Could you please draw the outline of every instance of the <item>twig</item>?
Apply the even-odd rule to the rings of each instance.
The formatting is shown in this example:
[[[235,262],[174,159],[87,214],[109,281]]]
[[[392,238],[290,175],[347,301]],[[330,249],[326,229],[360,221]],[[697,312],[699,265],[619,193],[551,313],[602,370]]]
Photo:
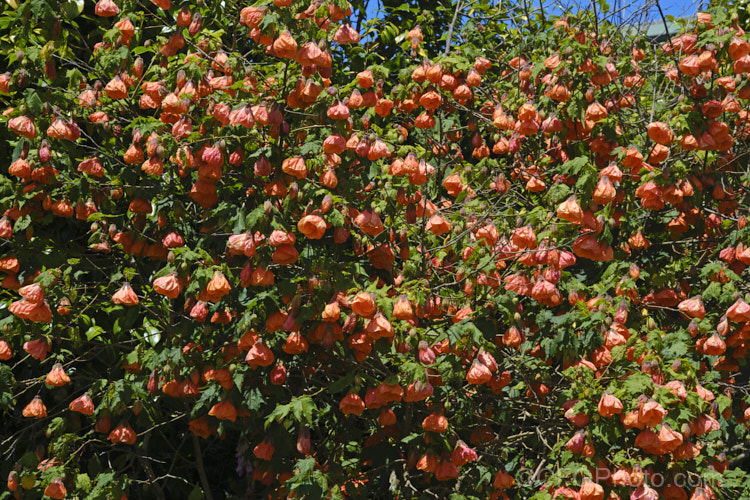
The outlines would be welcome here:
[[[137,456],[138,461],[146,472],[149,480],[148,483],[149,485],[153,486],[157,497],[161,500],[166,500],[166,497],[150,464],[141,456]],[[143,445],[144,455],[149,455],[146,451],[148,444],[150,440],[150,434],[144,438]]]
[[[210,485],[207,477],[204,465],[202,458],[202,452],[201,448],[200,443],[197,436],[193,434],[192,439],[193,445],[196,457],[196,464],[201,483],[204,491],[204,496],[206,500],[214,500],[210,489]]]
[[[455,25],[457,21],[459,11],[463,8],[463,4],[462,0],[459,0],[457,3],[452,20],[451,24],[449,26],[444,54],[444,56],[448,56],[450,52],[450,46],[453,33]]]

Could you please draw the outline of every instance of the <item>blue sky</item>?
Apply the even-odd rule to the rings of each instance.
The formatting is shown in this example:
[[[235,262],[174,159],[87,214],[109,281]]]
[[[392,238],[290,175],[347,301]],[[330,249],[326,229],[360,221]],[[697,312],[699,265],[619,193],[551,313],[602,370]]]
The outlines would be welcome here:
[[[703,6],[708,2],[689,0],[660,0],[659,3],[665,15],[671,15],[677,17],[692,16]],[[626,18],[634,13],[643,9],[644,5],[648,5],[648,17],[654,20],[659,18],[659,13],[655,1],[641,1],[621,0],[621,4],[623,8],[623,17]],[[612,7],[614,3],[612,0],[609,5]]]
[[[623,13],[622,17],[626,22],[629,18],[635,21],[634,16],[638,13],[643,12],[645,6],[649,7],[645,13],[646,19],[640,18],[636,21],[653,21],[660,18],[656,4],[656,0],[619,0]],[[665,15],[671,15],[677,17],[692,16],[703,6],[707,4],[708,0],[658,0]],[[584,0],[543,0],[546,12],[562,12],[560,6],[577,10],[591,7],[591,3]],[[375,0],[370,0],[368,7],[368,17],[375,17],[379,3]],[[611,12],[615,5],[615,0],[608,0]],[[530,0],[538,5],[539,0]]]

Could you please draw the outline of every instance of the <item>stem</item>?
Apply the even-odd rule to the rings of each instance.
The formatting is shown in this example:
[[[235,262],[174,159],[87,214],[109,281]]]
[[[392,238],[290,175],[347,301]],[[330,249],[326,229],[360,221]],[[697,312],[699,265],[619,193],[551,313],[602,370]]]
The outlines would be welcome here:
[[[450,47],[452,36],[454,29],[455,25],[457,21],[459,11],[463,8],[463,2],[460,0],[457,3],[451,23],[449,26],[448,33],[444,55],[448,56],[450,52]]]
[[[164,492],[159,484],[155,474],[149,462],[139,455],[136,455],[138,461],[147,473],[148,480],[148,484],[154,488],[156,495],[159,500],[167,500]],[[151,434],[147,434],[143,441],[143,452],[145,456],[148,456],[147,449]]]
[[[210,485],[207,476],[202,458],[202,452],[201,448],[200,443],[197,436],[193,434],[192,440],[196,458],[196,465],[202,486],[204,491],[204,495],[206,500],[214,500],[210,489]]]
[[[359,12],[357,17],[356,26],[356,31],[360,33],[362,22],[364,21],[366,13],[367,8],[369,4],[369,0],[365,0],[362,8]]]
[[[598,15],[596,7],[596,0],[592,0],[592,6],[594,15],[595,31],[597,39],[597,48],[598,46],[599,38],[598,19]],[[598,50],[600,51],[599,47]]]

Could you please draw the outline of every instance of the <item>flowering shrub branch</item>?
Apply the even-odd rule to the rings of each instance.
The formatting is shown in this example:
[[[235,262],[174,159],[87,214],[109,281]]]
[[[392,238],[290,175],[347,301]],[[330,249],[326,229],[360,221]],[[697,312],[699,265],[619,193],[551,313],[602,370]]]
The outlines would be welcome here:
[[[404,5],[364,22],[362,2],[265,0],[252,5],[229,0],[7,1],[0,14],[0,40],[7,51],[8,72],[0,75],[0,151],[7,160],[0,173],[0,409],[5,423],[0,442],[7,488],[0,497],[173,498],[371,498],[387,492],[394,497],[580,499],[714,499],[748,496],[750,300],[743,272],[750,261],[747,226],[750,45],[734,5],[717,5],[658,44],[601,18],[601,7],[560,16],[525,4],[496,7],[485,1],[460,2],[433,11]]]

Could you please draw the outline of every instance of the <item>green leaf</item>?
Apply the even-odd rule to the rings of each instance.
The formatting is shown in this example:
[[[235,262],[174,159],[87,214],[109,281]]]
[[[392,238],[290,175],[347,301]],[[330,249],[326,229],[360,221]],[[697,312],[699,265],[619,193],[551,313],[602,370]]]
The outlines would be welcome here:
[[[197,485],[195,485],[195,486],[190,493],[188,497],[188,500],[201,500],[205,497],[204,496],[202,489]]]
[[[267,430],[270,425],[275,421],[280,422],[290,414],[291,408],[291,404],[277,404],[273,411],[266,417],[264,427]]]
[[[246,216],[245,227],[249,230],[254,230],[256,225],[260,219],[260,218],[265,216],[263,205],[257,207],[251,212]]]
[[[636,397],[641,394],[650,394],[653,390],[653,381],[650,375],[642,372],[635,372],[628,376],[625,380],[623,387],[629,397],[632,398]]]
[[[161,329],[153,325],[148,319],[144,317],[143,326],[145,330],[144,338],[147,342],[153,346],[156,346],[160,342],[161,338]]]
[[[308,155],[316,153],[321,151],[322,145],[322,141],[306,141],[300,148],[300,153],[303,155]]]
[[[84,0],[70,0],[62,3],[60,6],[61,11],[65,17],[69,20],[75,19],[77,17],[83,12],[84,6]]]
[[[75,478],[75,488],[85,492],[89,492],[92,487],[92,483],[90,478],[87,474],[83,473],[81,474],[77,474]]]
[[[44,108],[44,104],[42,100],[34,89],[28,88],[25,93],[27,105],[34,115],[42,115]]]
[[[253,388],[245,392],[244,406],[250,411],[255,411],[259,410],[265,401],[264,396],[258,388]]]
[[[331,223],[335,227],[343,227],[345,223],[345,218],[343,214],[338,209],[333,209],[326,217],[327,221]]]
[[[563,183],[555,183],[548,191],[546,196],[550,204],[558,204],[567,198],[570,194],[570,187]]]
[[[466,319],[451,326],[440,338],[444,338],[446,335],[450,342],[450,343],[454,345],[463,339],[469,339],[475,343],[480,343],[483,337],[482,333],[474,324],[470,319]]]
[[[85,333],[86,338],[90,341],[91,340],[99,336],[104,333],[104,329],[101,327],[97,325],[91,325],[93,326],[89,327]]]
[[[688,352],[688,346],[684,340],[678,339],[673,339],[665,345],[664,349],[661,350],[662,355],[665,360],[671,360],[679,358],[685,356]]]
[[[353,385],[354,377],[354,373],[348,373],[338,379],[326,389],[329,394],[337,394],[343,391],[347,388]]]
[[[18,219],[14,225],[13,230],[14,232],[23,231],[30,226],[32,221],[30,215],[24,215]]]

